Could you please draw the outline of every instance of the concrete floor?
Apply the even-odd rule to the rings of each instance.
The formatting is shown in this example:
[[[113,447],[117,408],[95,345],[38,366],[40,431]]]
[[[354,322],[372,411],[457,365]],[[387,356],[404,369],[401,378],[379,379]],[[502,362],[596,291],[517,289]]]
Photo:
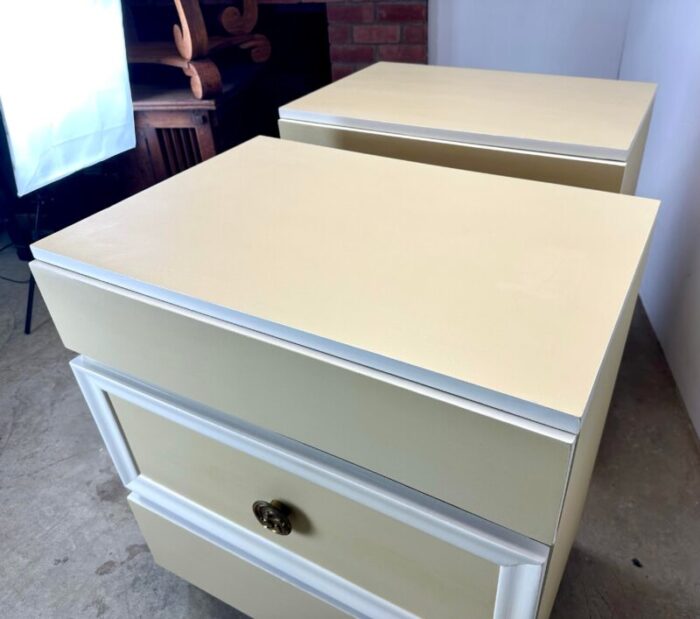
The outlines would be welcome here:
[[[67,365],[73,354],[64,350],[39,296],[36,302],[34,332],[26,337],[22,332],[26,287],[0,281],[0,600],[0,617],[6,619],[73,618],[89,617],[202,619],[242,617],[239,613],[155,565],[129,511],[122,488]],[[700,450],[660,349],[643,310],[637,308],[580,531],[557,600],[552,619],[644,618],[693,619],[700,617]],[[0,255],[0,275],[27,277],[27,270],[9,250]]]

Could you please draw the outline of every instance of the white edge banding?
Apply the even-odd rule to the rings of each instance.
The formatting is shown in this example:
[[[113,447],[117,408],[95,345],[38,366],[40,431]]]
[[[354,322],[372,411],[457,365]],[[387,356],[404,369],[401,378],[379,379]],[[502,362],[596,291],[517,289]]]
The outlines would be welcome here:
[[[112,394],[193,431],[269,463],[497,565],[500,569],[494,619],[533,619],[549,551],[545,545],[342,460],[215,410],[168,393],[116,372],[84,357],[78,357],[71,364],[87,398],[99,404],[92,409],[99,428],[119,428],[106,394]],[[321,599],[357,616],[378,617],[412,617],[409,613],[312,563],[293,554],[166,489],[138,473],[121,432],[107,431],[103,436],[108,436],[119,459],[127,456],[131,469],[124,471],[117,465],[134,501],[196,534]],[[518,614],[507,613],[516,608]]]
[[[596,164],[622,168],[626,168],[626,162],[621,160],[603,159],[554,153],[541,150],[529,150],[499,146],[489,143],[462,142],[449,139],[426,138],[414,135],[409,135],[362,128],[350,128],[346,126],[315,122],[280,116],[280,120],[296,125],[315,128],[322,127],[333,130],[344,131],[351,131],[361,134],[403,139],[437,143],[454,146],[461,146],[490,151],[519,154],[550,159],[554,157],[558,160],[562,160]]]
[[[69,362],[82,393],[120,478],[123,484],[127,486],[138,476],[139,472],[124,438],[120,427],[115,417],[106,393],[97,383],[86,369],[81,358],[76,358]]]
[[[195,313],[194,319],[220,321],[216,326],[314,358],[336,366],[421,393],[426,389],[430,392],[430,397],[475,411],[480,408],[505,421],[545,435],[551,430],[559,440],[568,440],[580,430],[580,421],[578,417],[469,383],[406,363],[243,313],[179,293],[171,291],[32,246],[33,254],[46,268],[60,268],[62,275],[114,292],[110,285],[120,289],[119,293],[127,296],[131,293],[143,295],[155,306],[159,301],[168,305],[165,309],[185,314],[188,310]],[[557,429],[566,435],[558,434]]]
[[[394,123],[374,121],[301,110],[284,106],[279,109],[279,119],[304,122],[320,125],[325,125],[425,139],[495,147],[511,150],[520,150],[546,154],[623,162],[627,160],[630,149],[607,148],[567,143],[477,133]]]

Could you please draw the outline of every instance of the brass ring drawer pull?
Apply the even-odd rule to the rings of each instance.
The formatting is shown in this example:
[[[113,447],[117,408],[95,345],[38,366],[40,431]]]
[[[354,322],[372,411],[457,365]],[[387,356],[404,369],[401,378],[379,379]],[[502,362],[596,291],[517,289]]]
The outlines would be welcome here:
[[[259,523],[267,529],[279,535],[289,535],[292,530],[292,525],[289,519],[290,509],[282,503],[275,500],[268,502],[259,500],[253,503],[252,509]]]

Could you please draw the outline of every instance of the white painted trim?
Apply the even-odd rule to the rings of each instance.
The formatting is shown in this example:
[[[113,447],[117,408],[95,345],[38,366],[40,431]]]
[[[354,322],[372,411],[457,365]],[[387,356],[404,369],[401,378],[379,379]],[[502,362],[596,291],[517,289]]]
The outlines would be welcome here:
[[[84,357],[72,360],[73,370],[92,395],[90,406],[96,405],[92,413],[107,425],[116,424],[112,407],[101,403],[107,401],[106,393],[112,394],[182,426],[273,465],[361,504],[499,566],[499,582],[494,619],[530,619],[534,617],[549,551],[547,546],[350,463],[210,408],[170,394],[109,369]],[[127,485],[133,491],[144,487],[143,476],[128,480]],[[118,453],[131,455],[120,432],[109,437],[124,443]],[[187,513],[171,508],[175,515],[187,520]],[[93,395],[101,392],[102,397],[97,399]],[[368,616],[394,616],[385,614]]]
[[[132,379],[82,356],[72,362],[85,378],[104,391],[117,396],[181,426],[287,471],[476,555],[498,564],[541,563],[546,559],[547,546],[502,527],[336,457],[270,431],[259,428],[247,422]]]
[[[517,566],[504,566],[500,568],[494,615],[493,619],[531,619],[535,617],[539,602],[539,597],[544,578],[544,570],[534,565],[521,565]]]
[[[580,429],[580,418],[392,359],[251,316],[188,296],[166,290],[32,246],[33,255],[43,262],[48,269],[57,271],[63,276],[171,312],[275,346],[424,395],[555,439],[571,443]]]
[[[74,358],[70,364],[79,386],[121,480],[124,485],[127,486],[140,474],[122,433],[121,429],[105,391],[93,377],[85,371],[80,358]]]
[[[474,145],[494,147],[509,150],[517,150],[552,155],[557,155],[598,160],[625,162],[629,155],[629,149],[606,148],[586,145],[478,133],[401,124],[402,123],[385,122],[307,111],[283,106],[278,109],[280,119],[368,131],[372,132],[399,135],[435,141],[446,141]]]
[[[417,136],[363,128],[357,128],[311,121],[307,120],[298,120],[280,116],[280,120],[296,125],[310,127],[327,127],[332,130],[345,131],[351,131],[362,134],[371,135],[377,135],[390,138],[395,138],[438,143],[453,146],[461,146],[481,150],[519,154],[550,159],[564,160],[623,168],[627,166],[626,161],[603,159],[529,150],[469,142],[455,141],[447,139],[436,139]]]
[[[415,615],[278,545],[169,490],[146,477],[140,476],[128,486],[132,493],[129,498],[135,503],[180,527],[301,590],[353,616],[362,618],[415,619]]]

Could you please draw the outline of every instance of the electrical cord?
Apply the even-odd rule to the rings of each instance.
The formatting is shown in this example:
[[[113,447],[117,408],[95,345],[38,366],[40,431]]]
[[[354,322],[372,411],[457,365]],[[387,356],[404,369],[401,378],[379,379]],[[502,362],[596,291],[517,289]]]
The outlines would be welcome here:
[[[11,278],[3,276],[0,276],[0,280],[6,281],[11,283],[22,284],[27,284],[31,281],[29,279],[23,280],[18,280]]]
[[[30,279],[23,280],[19,280],[3,276],[0,276],[0,280],[1,280],[13,283],[22,284],[26,284],[30,282]]]

